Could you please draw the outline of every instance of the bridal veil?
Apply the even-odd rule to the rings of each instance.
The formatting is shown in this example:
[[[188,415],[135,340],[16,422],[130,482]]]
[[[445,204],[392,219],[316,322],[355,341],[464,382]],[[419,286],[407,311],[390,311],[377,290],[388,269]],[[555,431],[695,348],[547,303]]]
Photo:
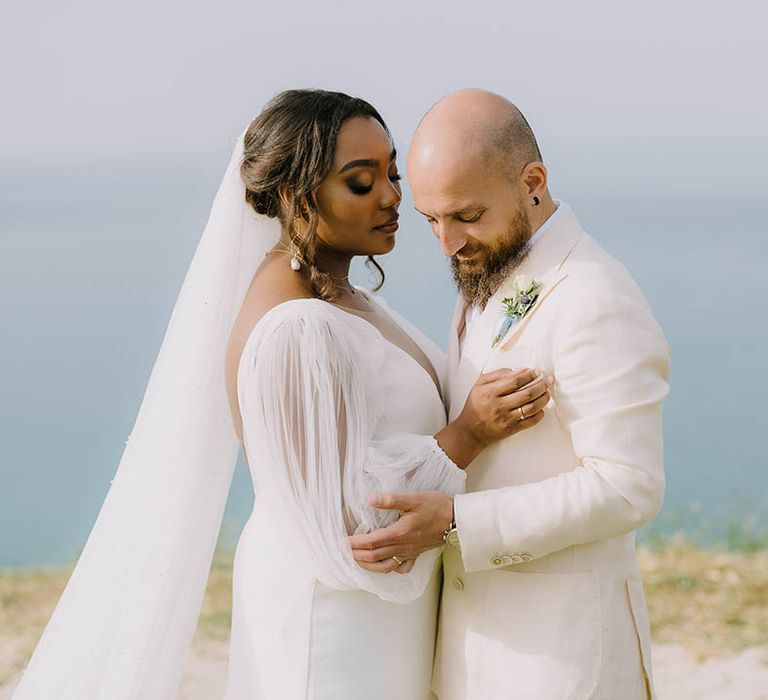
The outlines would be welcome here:
[[[13,696],[14,700],[84,700],[90,698],[171,698],[177,689],[194,633],[240,445],[232,423],[224,379],[224,359],[230,331],[255,270],[280,235],[279,222],[256,214],[245,200],[245,189],[240,177],[244,132],[239,138],[179,294],[132,431],[103,505],[69,580]]]

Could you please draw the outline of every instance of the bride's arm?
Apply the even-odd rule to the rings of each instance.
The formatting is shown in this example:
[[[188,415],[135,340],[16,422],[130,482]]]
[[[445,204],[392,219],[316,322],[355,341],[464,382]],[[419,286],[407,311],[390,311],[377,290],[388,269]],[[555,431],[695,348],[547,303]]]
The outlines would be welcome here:
[[[438,490],[450,496],[463,491],[465,476],[438,445],[434,436],[397,432],[377,441],[371,440],[378,418],[376,398],[368,396],[359,340],[332,312],[313,305],[296,304],[262,320],[245,352],[238,382],[245,446],[252,468],[263,469],[262,476],[270,481],[300,539],[307,544],[314,575],[327,585],[339,589],[366,589],[388,600],[409,600],[420,596],[429,581],[438,552],[430,552],[419,558],[410,573],[395,576],[365,571],[356,565],[346,539],[350,531],[366,531],[386,524],[397,514],[375,509],[369,503],[370,495],[386,490]]]

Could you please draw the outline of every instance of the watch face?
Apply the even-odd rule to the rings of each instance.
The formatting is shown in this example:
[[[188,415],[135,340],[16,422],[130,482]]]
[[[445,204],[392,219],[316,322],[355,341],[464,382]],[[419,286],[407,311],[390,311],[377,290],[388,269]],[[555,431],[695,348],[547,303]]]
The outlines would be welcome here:
[[[458,531],[455,527],[454,529],[450,530],[448,534],[446,539],[447,543],[455,547],[459,547],[459,540]]]

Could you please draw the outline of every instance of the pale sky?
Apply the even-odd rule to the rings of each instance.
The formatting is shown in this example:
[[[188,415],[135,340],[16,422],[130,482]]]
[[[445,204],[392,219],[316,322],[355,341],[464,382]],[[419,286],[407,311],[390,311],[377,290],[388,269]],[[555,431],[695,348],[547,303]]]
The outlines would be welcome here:
[[[740,197],[760,194],[768,140],[764,126],[768,121],[768,14],[763,3],[738,0],[722,3],[652,1],[640,3],[592,2],[521,3],[483,0],[472,2],[420,1],[379,3],[342,1],[220,2],[125,0],[29,0],[3,9],[0,24],[0,80],[4,105],[0,111],[0,148],[6,168],[83,161],[118,155],[147,161],[177,154],[220,154],[272,94],[289,87],[325,87],[357,94],[374,103],[388,120],[403,151],[421,113],[444,92],[463,86],[483,86],[500,92],[519,104],[535,128],[546,159],[567,177],[577,174],[595,180],[594,188],[625,192],[636,187],[683,194],[718,193],[738,178]]]

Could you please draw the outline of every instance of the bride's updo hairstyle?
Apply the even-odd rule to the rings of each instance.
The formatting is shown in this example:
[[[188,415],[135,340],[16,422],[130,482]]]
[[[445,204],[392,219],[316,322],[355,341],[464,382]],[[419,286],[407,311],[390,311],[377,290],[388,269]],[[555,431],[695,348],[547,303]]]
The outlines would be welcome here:
[[[332,276],[319,270],[315,264],[317,237],[318,211],[314,193],[332,168],[339,131],[349,118],[366,117],[377,120],[391,139],[391,134],[378,111],[366,101],[342,93],[315,89],[285,90],[272,99],[250,125],[244,136],[244,155],[240,171],[246,190],[246,199],[256,212],[279,220],[308,267],[310,289],[320,298],[330,302],[337,295]],[[367,264],[375,267],[380,277],[376,291],[383,285],[384,272],[373,257],[369,255]]]

